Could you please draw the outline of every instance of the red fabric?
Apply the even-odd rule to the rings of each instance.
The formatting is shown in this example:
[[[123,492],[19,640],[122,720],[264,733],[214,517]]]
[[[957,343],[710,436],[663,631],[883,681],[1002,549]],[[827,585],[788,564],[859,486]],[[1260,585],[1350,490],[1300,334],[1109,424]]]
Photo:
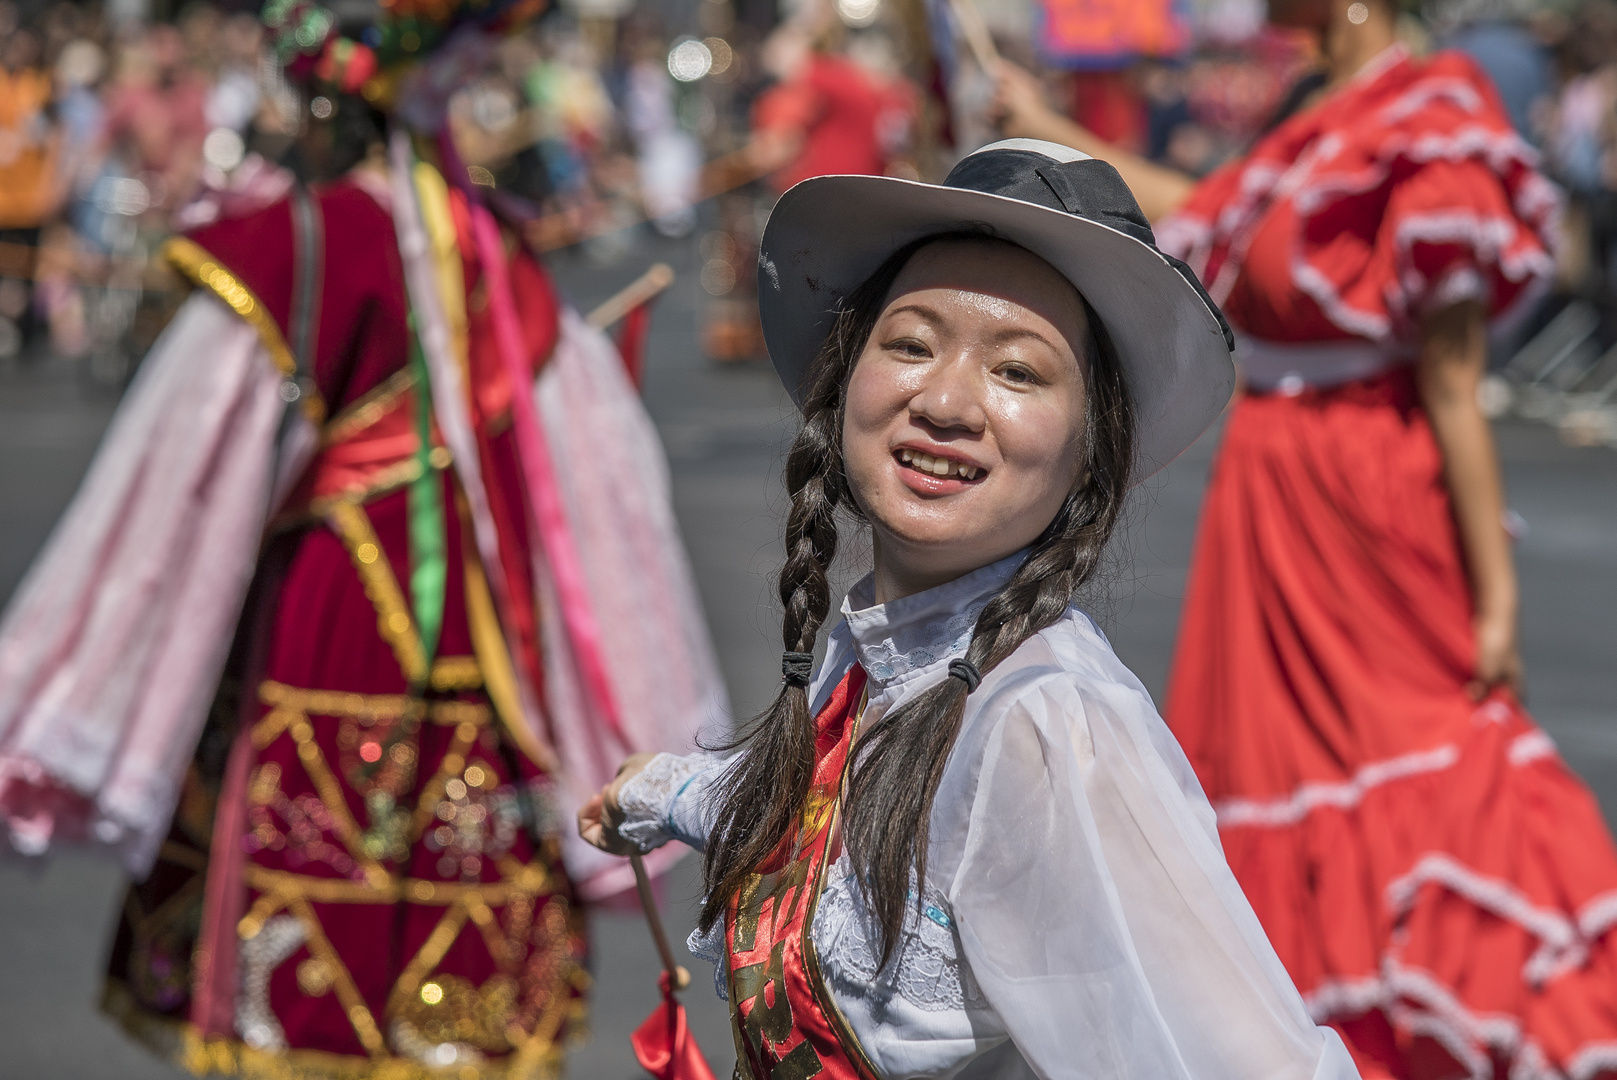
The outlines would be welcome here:
[[[318,191],[326,259],[322,282],[314,376],[331,413],[361,396],[402,367],[408,357],[408,329],[403,272],[390,215],[370,195],[356,185],[342,181]],[[191,233],[190,238],[219,258],[262,301],[285,334],[290,314],[294,260],[289,200],[283,200],[243,218],[227,218]]]
[[[730,902],[725,923],[729,962],[729,995],[738,1031],[738,1048],[747,1058],[737,1066],[756,1080],[776,1075],[822,1076],[829,1080],[874,1080],[849,1032],[845,1033],[828,993],[806,955],[812,912],[828,861],[837,855],[837,804],[866,683],[864,669],[854,664],[816,718],[816,762],[813,781],[797,833],[787,837],[776,854]]]
[[[644,375],[644,349],[650,323],[650,317],[654,301],[647,301],[630,310],[625,316],[616,337],[616,345],[632,384],[637,390],[642,387]]]
[[[1247,156],[1213,173],[1156,233],[1163,248],[1189,261],[1233,323],[1249,334],[1272,341],[1308,342],[1357,337],[1388,345],[1410,342],[1421,315],[1430,307],[1470,298],[1482,300],[1494,316],[1506,314],[1554,271],[1549,249],[1559,202],[1553,189],[1535,169],[1536,155],[1515,133],[1486,75],[1462,53],[1443,53],[1419,62],[1395,46],[1347,86],[1278,127]]]
[[[1075,122],[1089,129],[1102,139],[1138,153],[1144,145],[1148,117],[1145,102],[1128,70],[1074,71],[1071,76],[1071,114]]]
[[[323,1051],[353,1060],[321,1065],[354,1077],[394,1075],[410,1055],[409,1039],[469,1043],[500,1076],[512,1058],[509,1033],[553,1032],[554,1044],[527,1048],[537,1062],[561,1051],[585,956],[575,901],[553,839],[537,845],[511,815],[521,787],[542,803],[547,779],[505,739],[492,714],[455,750],[458,724],[399,719],[373,721],[310,711],[306,718],[325,768],[313,767],[288,726],[257,750],[250,783],[224,786],[233,803],[212,816],[242,853],[234,867],[219,859],[210,865],[203,925],[228,925],[267,895],[249,886],[252,874],[272,870],[336,883],[368,880],[352,845],[376,837],[379,863],[390,879],[412,882],[396,900],[326,902],[304,884],[308,908],[381,1032],[386,1050],[377,1057],[362,1043],[342,992],[317,988],[320,964],[308,940],[276,962],[264,988],[270,1012],[292,1051]],[[378,629],[379,614],[341,538],[317,522],[274,541],[290,547],[284,578],[244,619],[264,617],[263,666],[245,692],[249,724],[274,711],[257,701],[258,677],[293,688],[353,695],[402,695],[408,688],[395,653]],[[405,290],[391,218],[364,190],[343,182],[316,192],[327,233],[315,377],[333,415],[406,366],[408,355]],[[509,387],[490,393],[488,324],[469,283],[470,347],[482,465],[511,586],[531,598],[531,558],[522,480],[501,409],[511,401]],[[248,218],[227,220],[194,237],[247,284],[285,328],[293,265],[289,205],[284,201]],[[182,1017],[189,928],[178,928],[162,952],[141,943],[142,929],[121,930],[113,971],[145,1009]],[[328,447],[311,483],[336,488],[414,450],[407,394],[400,408],[354,444]],[[448,576],[438,657],[474,656],[467,614],[461,529],[452,474],[443,478]],[[407,597],[410,575],[407,492],[397,489],[363,504],[383,557]],[[535,368],[553,345],[557,314],[546,277],[530,260],[518,260],[516,276]],[[451,909],[432,888],[518,881],[543,882],[537,893],[494,890],[485,906]],[[431,1002],[399,981],[430,941],[443,955],[418,974],[437,983],[442,996]],[[213,1001],[198,1004],[206,1035],[240,1036],[239,984],[228,987],[235,1023],[221,1031]],[[240,972],[241,987],[251,980],[250,938],[216,970]],[[513,643],[519,658],[536,659],[538,644],[530,603],[525,636]],[[488,708],[480,689],[429,694]],[[483,779],[452,798],[444,787],[476,768]],[[348,837],[336,811],[345,808],[363,837]],[[485,1075],[462,1058],[459,1075]]]
[[[1246,396],[1236,404],[1206,493],[1166,713],[1215,808],[1228,861],[1314,1015],[1340,1029],[1366,1077],[1617,1076],[1617,853],[1593,800],[1518,702],[1502,694],[1479,706],[1465,694],[1475,658],[1472,600],[1437,444],[1418,401],[1409,366],[1333,389]],[[1454,53],[1419,62],[1395,48],[1318,106],[1281,125],[1247,157],[1212,175],[1158,237],[1195,266],[1240,332],[1271,341],[1307,343],[1362,339],[1407,355],[1423,311],[1472,296],[1502,316],[1547,276],[1555,199],[1476,66]]]
[[[1166,712],[1217,812],[1226,855],[1281,958],[1315,1013],[1341,1029],[1368,1077],[1505,1076],[1511,1067],[1553,1067],[1577,1076],[1617,1075],[1617,1059],[1605,1059],[1617,1031],[1617,857],[1594,801],[1518,703],[1502,695],[1478,707],[1464,693],[1473,665],[1472,605],[1437,446],[1417,401],[1408,367],[1366,381],[1298,396],[1248,395],[1235,407],[1205,501]]]
[[[781,191],[816,175],[882,175],[887,168],[888,152],[884,138],[888,126],[905,124],[916,108],[905,84],[881,86],[855,62],[833,54],[813,52],[799,75],[764,92],[754,106],[753,125],[757,131],[782,131],[800,134],[805,142],[797,158],[774,176],[773,182]]]
[[[664,1001],[631,1036],[631,1043],[638,1062],[658,1080],[715,1080],[714,1074],[689,1030],[685,1008],[677,999],[666,971],[659,976]]]

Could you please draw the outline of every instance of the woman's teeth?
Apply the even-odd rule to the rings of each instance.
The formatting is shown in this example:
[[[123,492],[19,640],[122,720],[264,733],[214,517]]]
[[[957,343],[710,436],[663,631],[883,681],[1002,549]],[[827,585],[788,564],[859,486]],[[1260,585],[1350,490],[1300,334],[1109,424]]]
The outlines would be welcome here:
[[[975,466],[955,462],[908,449],[900,449],[899,454],[900,461],[911,466],[919,471],[931,473],[939,477],[947,477],[955,474],[966,480],[974,480],[980,469]]]

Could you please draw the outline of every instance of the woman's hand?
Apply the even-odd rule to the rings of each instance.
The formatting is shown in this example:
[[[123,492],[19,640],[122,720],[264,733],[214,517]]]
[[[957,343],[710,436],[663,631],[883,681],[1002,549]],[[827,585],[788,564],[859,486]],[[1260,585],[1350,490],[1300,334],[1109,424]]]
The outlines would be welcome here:
[[[1518,699],[1522,697],[1522,664],[1518,647],[1515,613],[1506,612],[1498,614],[1479,614],[1473,622],[1476,645],[1475,677],[1467,683],[1467,692],[1473,701],[1481,701],[1497,688],[1506,689]]]
[[[578,813],[579,834],[588,843],[608,853],[623,856],[640,853],[638,846],[618,833],[617,829],[624,819],[618,801],[618,797],[623,785],[646,767],[655,754],[639,753],[630,756],[623,761],[614,779],[588,800]]]
[[[1048,105],[1042,86],[1033,74],[1002,59],[994,75],[997,88],[991,112],[1004,137],[1038,139],[1068,146],[1088,156],[1104,160],[1116,168],[1150,222],[1157,222],[1185,203],[1196,183],[1188,176],[1110,144]]]

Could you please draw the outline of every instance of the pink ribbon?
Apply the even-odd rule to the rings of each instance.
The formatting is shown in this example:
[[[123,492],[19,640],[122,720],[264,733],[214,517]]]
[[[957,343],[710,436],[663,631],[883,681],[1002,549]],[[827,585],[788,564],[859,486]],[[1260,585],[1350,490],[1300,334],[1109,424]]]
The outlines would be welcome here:
[[[533,400],[530,370],[524,360],[524,347],[499,230],[491,212],[471,192],[467,192],[472,233],[487,290],[498,352],[512,390],[511,401],[513,430],[541,546],[556,586],[557,599],[586,692],[598,714],[626,747],[630,744],[621,726],[603,658],[601,640],[581,562],[569,527],[552,459]],[[458,187],[466,191],[464,168],[456,157],[446,154],[445,162]]]

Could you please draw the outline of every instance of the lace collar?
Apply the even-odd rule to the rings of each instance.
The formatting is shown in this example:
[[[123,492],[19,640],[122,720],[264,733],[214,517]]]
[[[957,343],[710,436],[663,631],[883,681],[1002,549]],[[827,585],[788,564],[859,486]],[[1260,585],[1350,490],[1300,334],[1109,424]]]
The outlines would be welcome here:
[[[868,574],[851,588],[843,603],[843,628],[850,638],[854,653],[875,689],[883,689],[965,653],[976,619],[990,597],[1015,573],[1028,553],[1025,549],[943,585],[881,605],[873,604],[873,576]]]

